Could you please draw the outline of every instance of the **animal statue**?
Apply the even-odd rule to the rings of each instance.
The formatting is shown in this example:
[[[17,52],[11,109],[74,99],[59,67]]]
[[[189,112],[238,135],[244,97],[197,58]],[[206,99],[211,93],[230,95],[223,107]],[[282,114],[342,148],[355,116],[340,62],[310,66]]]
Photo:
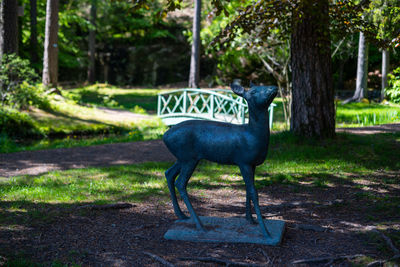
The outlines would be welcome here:
[[[219,163],[239,166],[246,188],[246,218],[250,223],[255,223],[252,216],[251,205],[252,201],[257,216],[257,220],[263,234],[267,239],[270,235],[262,218],[259,205],[258,194],[254,185],[255,168],[266,160],[270,135],[268,108],[277,94],[277,86],[252,86],[247,92],[240,84],[233,82],[230,89],[236,94],[246,99],[249,110],[249,119],[248,124],[240,125],[219,122],[199,120],[191,120],[182,122],[170,128],[163,136],[163,140],[170,151],[177,159],[174,165],[168,169],[165,173],[175,214],[181,219],[190,219],[181,210],[177,201],[175,187],[177,188],[198,230],[206,232],[190,201],[187,192],[187,184],[199,161],[203,159]]]

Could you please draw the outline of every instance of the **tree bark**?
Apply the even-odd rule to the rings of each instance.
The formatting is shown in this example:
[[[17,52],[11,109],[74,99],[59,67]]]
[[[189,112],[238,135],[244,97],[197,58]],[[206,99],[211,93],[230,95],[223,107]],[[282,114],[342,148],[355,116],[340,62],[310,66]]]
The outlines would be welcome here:
[[[37,0],[30,0],[30,47],[31,63],[35,64],[39,62],[39,59],[37,51],[38,42],[37,37]]]
[[[89,58],[88,73],[88,82],[92,84],[94,83],[96,79],[95,74],[95,50],[96,26],[97,0],[92,0],[90,14],[90,20],[91,28],[89,29],[88,46],[89,46],[88,53]]]
[[[201,10],[201,0],[195,0],[194,16],[193,21],[193,40],[191,52],[190,77],[189,75],[189,87],[192,88],[197,88],[199,87],[200,69],[200,32]]]
[[[365,36],[363,32],[360,32],[359,40],[358,55],[357,68],[356,89],[352,99],[354,101],[360,102],[363,98],[367,96],[367,83],[368,61],[368,45],[365,39]]]
[[[1,66],[3,54],[4,52],[4,22],[3,17],[4,11],[3,13],[4,7],[4,1],[2,1],[0,0],[0,66]],[[1,82],[0,80],[0,84],[1,86]]]
[[[331,61],[329,19],[329,4],[328,0],[315,1],[309,0],[301,0],[298,8],[293,14],[291,44],[292,89],[292,108],[291,129],[295,134],[307,137],[318,137],[322,138],[335,136],[335,130],[334,95],[333,88]]]
[[[384,98],[385,88],[388,87],[388,80],[387,76],[389,72],[389,68],[390,54],[388,50],[387,49],[383,49],[385,50],[382,50],[382,71],[381,96],[381,100],[382,102]]]
[[[3,10],[3,49],[3,53],[6,54],[18,53],[18,0],[2,0]]]
[[[59,0],[47,0],[46,15],[45,38],[44,47],[43,70],[43,74],[42,79],[43,85],[56,87],[58,82],[58,20]]]

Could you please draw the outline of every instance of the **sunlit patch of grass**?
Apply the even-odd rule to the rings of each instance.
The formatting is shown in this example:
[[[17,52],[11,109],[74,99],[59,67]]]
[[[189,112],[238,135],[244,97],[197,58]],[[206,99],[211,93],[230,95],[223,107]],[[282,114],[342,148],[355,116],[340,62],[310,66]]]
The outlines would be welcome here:
[[[100,201],[116,201],[125,200],[138,201],[144,197],[151,195],[155,191],[165,196],[166,190],[165,179],[160,174],[166,168],[156,167],[152,166],[150,170],[146,164],[145,165],[125,167],[97,168],[80,169],[61,172],[57,171],[42,175],[32,177],[28,176],[14,177],[0,183],[0,195],[2,195],[2,200],[15,202],[20,201],[26,201],[48,203],[70,203]]]
[[[395,104],[386,105],[377,103],[351,103],[342,105],[340,103],[337,107],[336,120],[337,126],[342,127],[354,127],[376,125],[380,124],[400,122],[400,106]]]
[[[157,107],[157,94],[163,91],[162,90],[156,89],[125,89],[106,84],[96,84],[93,85],[66,91],[65,95],[81,104],[89,104],[93,106],[98,106],[116,108],[130,110],[134,112],[140,108],[141,110],[151,114],[155,114]]]

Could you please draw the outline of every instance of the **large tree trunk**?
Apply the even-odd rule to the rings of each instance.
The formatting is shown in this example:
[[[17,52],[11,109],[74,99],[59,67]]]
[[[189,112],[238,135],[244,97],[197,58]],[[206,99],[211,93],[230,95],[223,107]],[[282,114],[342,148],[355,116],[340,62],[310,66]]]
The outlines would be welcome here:
[[[42,81],[45,86],[52,86],[56,87],[58,80],[58,20],[59,0],[47,0],[46,15],[45,38],[44,49],[43,68],[43,72]]]
[[[3,10],[3,49],[3,53],[6,54],[18,53],[18,0],[2,0]]]
[[[193,40],[191,54],[190,74],[189,79],[189,87],[194,88],[198,88],[199,86],[199,80],[200,74],[199,76],[200,68],[200,32],[201,10],[201,0],[195,0],[195,5],[193,23]]]
[[[93,83],[94,83],[96,79],[95,74],[95,46],[96,28],[95,30],[96,24],[96,11],[97,0],[92,0],[91,8],[90,13],[90,18],[91,28],[89,29],[88,46],[89,46],[88,53],[89,58],[88,73],[88,82],[92,84]]]
[[[39,62],[39,58],[37,52],[38,41],[37,40],[37,0],[30,0],[30,47],[31,63],[35,64]]]
[[[389,67],[390,55],[388,50],[387,49],[383,49],[382,52],[382,75],[381,94],[381,100],[382,102],[384,98],[385,88],[388,87],[388,78],[387,76],[389,72]]]
[[[292,91],[292,108],[291,129],[295,134],[307,137],[333,137],[335,134],[335,124],[334,101],[331,62],[329,22],[329,5],[328,0],[315,1],[309,0],[302,0],[299,5],[299,9],[293,13],[293,20],[291,42]]]

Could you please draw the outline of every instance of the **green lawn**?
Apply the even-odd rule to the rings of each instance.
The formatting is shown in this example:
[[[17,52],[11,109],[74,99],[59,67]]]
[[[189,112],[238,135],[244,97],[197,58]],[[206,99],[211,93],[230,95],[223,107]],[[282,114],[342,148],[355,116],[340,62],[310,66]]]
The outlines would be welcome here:
[[[373,103],[372,104],[366,103],[351,103],[343,105],[339,103],[337,107],[336,122],[338,127],[348,127],[367,126],[397,122],[398,124],[400,121],[400,105],[389,103],[385,104]]]
[[[162,90],[156,89],[125,89],[105,84],[97,84],[95,85],[65,91],[66,96],[80,104],[88,104],[92,106],[98,106],[116,108],[128,110],[135,112],[141,111],[151,114],[155,114],[157,110],[157,94],[163,91]]]

